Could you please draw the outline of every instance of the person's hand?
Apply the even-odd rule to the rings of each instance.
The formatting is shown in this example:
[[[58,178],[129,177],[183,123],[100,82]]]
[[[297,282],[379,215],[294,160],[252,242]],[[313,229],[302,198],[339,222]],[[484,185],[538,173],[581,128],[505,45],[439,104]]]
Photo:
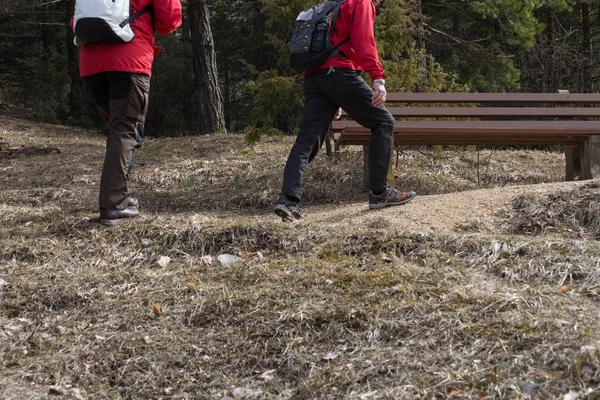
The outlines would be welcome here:
[[[385,102],[387,93],[384,85],[380,83],[376,82],[378,83],[374,83],[374,93],[372,97],[372,104],[373,104],[378,107],[383,105]]]
[[[340,107],[337,111],[335,115],[334,116],[334,120],[339,120],[341,118],[342,112],[342,108]]]

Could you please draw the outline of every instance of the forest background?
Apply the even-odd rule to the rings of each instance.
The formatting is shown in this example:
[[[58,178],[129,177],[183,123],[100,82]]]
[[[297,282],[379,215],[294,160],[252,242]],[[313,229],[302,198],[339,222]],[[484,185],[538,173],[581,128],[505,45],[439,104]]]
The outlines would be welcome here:
[[[416,92],[555,92],[561,89],[573,92],[594,92],[598,78],[598,46],[600,1],[593,0],[382,0],[375,26],[379,52],[388,76],[387,91]],[[286,41],[298,12],[319,1],[312,0],[185,0],[183,24],[175,34],[158,38],[157,44],[163,48],[154,64],[147,132],[153,136],[175,136],[221,132],[244,132],[250,140],[265,134],[294,134],[302,108],[302,77],[288,67]],[[100,123],[78,74],[78,54],[68,22],[73,12],[75,0],[4,0],[0,8],[0,106],[18,106],[30,110],[31,116],[45,122],[101,127]]]

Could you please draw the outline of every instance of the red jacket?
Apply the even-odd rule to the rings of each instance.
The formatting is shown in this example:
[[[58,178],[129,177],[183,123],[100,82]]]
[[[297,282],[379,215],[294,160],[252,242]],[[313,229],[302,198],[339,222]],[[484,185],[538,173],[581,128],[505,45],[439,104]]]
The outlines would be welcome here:
[[[363,70],[367,72],[372,79],[386,79],[383,71],[383,67],[379,60],[374,34],[374,24],[376,13],[375,7],[372,0],[348,0],[340,5],[340,10],[337,21],[332,33],[331,41],[334,46],[350,36],[349,41],[339,48],[348,57],[331,57],[320,67],[317,70],[329,68],[330,66],[355,70]]]
[[[131,0],[131,9],[132,14],[152,4],[154,11],[154,25],[152,25],[152,17],[150,13],[145,13],[131,23],[135,35],[134,39],[128,43],[89,44],[81,47],[79,67],[81,77],[103,72],[116,71],[146,74],[150,76],[154,56],[160,51],[159,47],[154,46],[155,36],[155,29],[161,34],[165,35],[174,31],[182,24],[182,12],[180,0]]]

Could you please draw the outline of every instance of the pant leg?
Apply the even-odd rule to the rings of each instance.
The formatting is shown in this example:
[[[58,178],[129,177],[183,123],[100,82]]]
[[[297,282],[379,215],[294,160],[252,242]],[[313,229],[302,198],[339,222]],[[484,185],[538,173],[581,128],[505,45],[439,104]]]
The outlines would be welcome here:
[[[108,109],[109,133],[107,137],[106,151],[100,184],[99,205],[101,209],[123,209],[127,207],[127,198],[129,194],[128,182],[133,168],[134,154],[135,149],[140,147],[143,141],[143,126],[147,112],[150,78],[146,75],[123,72],[109,72],[84,78],[96,102],[98,110],[103,117]]]
[[[370,186],[371,191],[382,191],[386,186],[389,167],[393,144],[393,132],[395,120],[386,108],[373,105],[371,100],[373,92],[357,71],[338,68],[331,74],[315,73],[315,80],[317,84],[334,102],[338,104],[356,121],[363,126],[372,130],[369,152]]]
[[[321,132],[314,145],[308,160],[309,165],[314,159],[317,155],[326,139],[328,133],[331,126],[331,122],[328,127],[326,129]]]
[[[304,85],[304,90],[305,102],[300,130],[295,143],[290,152],[284,171],[283,185],[281,191],[281,195],[297,197],[299,200],[302,195],[302,183],[304,172],[308,164],[316,155],[321,143],[327,132],[338,107],[328,96],[323,93],[315,83],[312,74],[305,76]]]

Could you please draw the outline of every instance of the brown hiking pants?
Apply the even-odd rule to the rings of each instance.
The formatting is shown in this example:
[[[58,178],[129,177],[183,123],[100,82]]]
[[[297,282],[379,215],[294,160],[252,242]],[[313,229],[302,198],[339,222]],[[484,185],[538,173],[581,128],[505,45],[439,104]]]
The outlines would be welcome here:
[[[150,77],[146,75],[123,72],[106,72],[84,77],[83,80],[94,99],[99,113],[109,124],[105,157],[100,184],[99,203],[100,209],[127,209],[127,199],[129,195],[128,181],[134,166],[135,150],[142,146],[144,134],[144,122],[147,113],[150,83]]]

